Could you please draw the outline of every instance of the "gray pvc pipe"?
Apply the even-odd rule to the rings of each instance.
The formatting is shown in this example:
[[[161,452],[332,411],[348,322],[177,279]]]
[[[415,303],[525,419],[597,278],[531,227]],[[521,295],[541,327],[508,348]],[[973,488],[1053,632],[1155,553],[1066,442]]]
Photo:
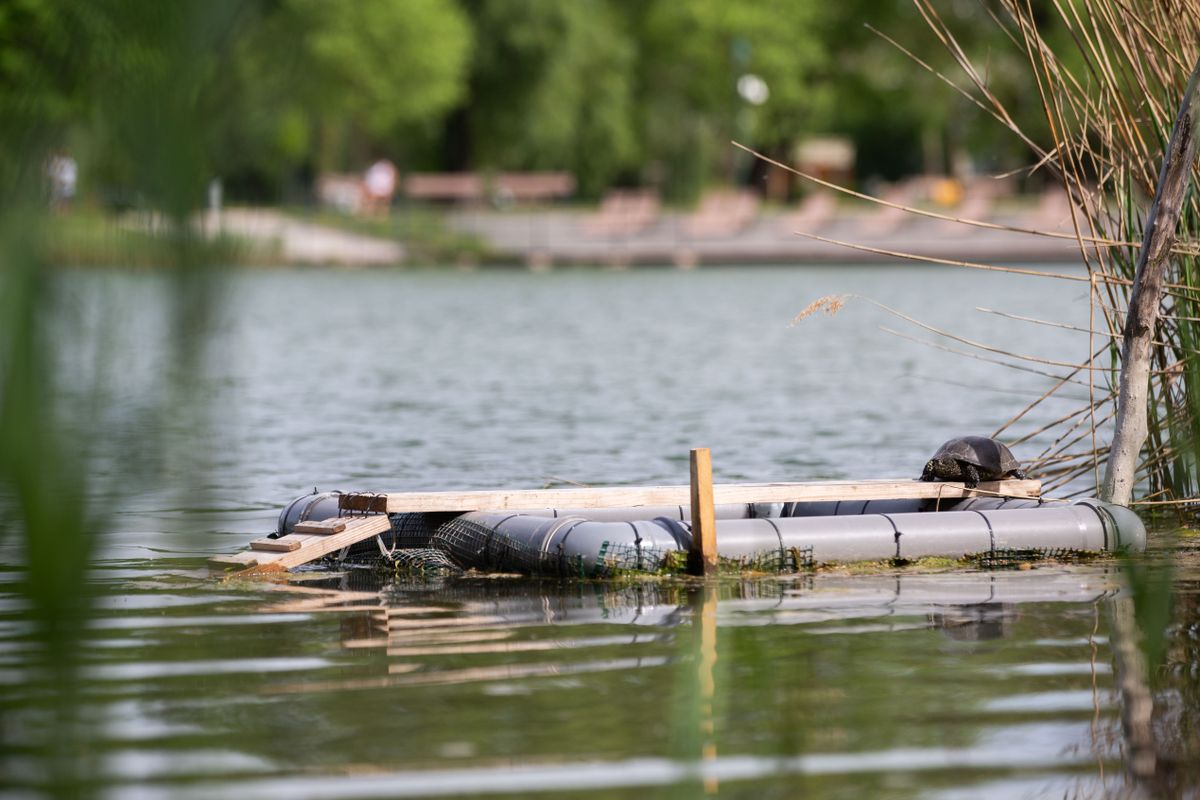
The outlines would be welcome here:
[[[585,574],[591,574],[597,566],[602,554],[615,547],[656,552],[687,549],[690,545],[690,535],[682,524],[670,525],[670,520],[600,521],[574,517],[551,517],[491,512],[475,512],[458,518],[493,533],[487,541],[472,542],[467,552],[460,544],[441,534],[442,544],[461,560],[472,550],[478,553],[479,563],[469,563],[462,566],[485,568],[512,567],[538,568],[559,564],[567,571],[566,565],[578,557],[579,567]]]
[[[730,558],[758,556],[773,550],[810,549],[815,562],[845,562],[935,556],[956,557],[1005,549],[1113,551],[1145,549],[1145,529],[1137,515],[1127,509],[1093,500],[1069,505],[1046,504],[1014,508],[970,509],[961,511],[880,513],[764,518],[720,519],[717,524],[718,555]],[[456,557],[479,560],[473,567],[523,566],[533,569],[574,560],[585,574],[591,574],[605,553],[621,547],[625,552],[687,550],[691,542],[687,524],[663,517],[654,520],[604,521],[577,516],[551,517],[522,514],[478,512],[460,517],[489,532],[486,541],[451,548]]]
[[[872,514],[819,517],[791,517],[774,520],[731,521],[717,524],[718,553],[723,556],[746,556],[769,548],[775,539],[783,549],[811,547],[815,562],[876,560],[890,558],[912,559],[930,556],[961,557],[965,555],[1005,549],[1064,549],[1088,551],[1142,550],[1145,546],[1145,529],[1140,519],[1128,509],[1088,500],[1078,504],[919,513]]]
[[[751,555],[753,545],[768,542],[776,534],[783,548],[810,548],[815,562],[876,560],[890,558],[912,559],[929,556],[961,557],[969,554],[1008,549],[1064,549],[1090,551],[1142,550],[1145,545],[1145,528],[1135,514],[1125,509],[1091,501],[1080,504],[921,513],[873,514],[824,517],[794,517],[775,520],[770,530],[762,528],[765,520],[731,522],[717,525],[718,552],[722,555]],[[726,553],[726,528],[744,528],[753,525],[759,527],[758,533],[738,530],[728,545],[739,549]]]

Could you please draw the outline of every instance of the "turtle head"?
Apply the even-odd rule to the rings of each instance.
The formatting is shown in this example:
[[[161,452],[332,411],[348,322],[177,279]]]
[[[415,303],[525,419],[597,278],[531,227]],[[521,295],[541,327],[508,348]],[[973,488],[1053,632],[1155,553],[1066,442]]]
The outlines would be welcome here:
[[[926,465],[924,471],[923,476],[931,476],[925,479],[930,480],[936,478],[944,480],[954,480],[959,479],[961,472],[961,467],[955,459],[943,457],[936,457],[929,460]]]

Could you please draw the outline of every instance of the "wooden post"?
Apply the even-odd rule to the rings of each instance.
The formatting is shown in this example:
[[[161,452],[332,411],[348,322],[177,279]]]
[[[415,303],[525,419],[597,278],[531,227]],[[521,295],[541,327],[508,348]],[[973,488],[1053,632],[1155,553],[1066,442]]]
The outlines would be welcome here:
[[[1152,342],[1164,290],[1165,275],[1196,153],[1196,140],[1200,132],[1200,105],[1194,101],[1200,76],[1200,64],[1198,60],[1185,91],[1163,161],[1154,200],[1149,210],[1130,296],[1122,348],[1116,420],[1100,498],[1119,505],[1128,505],[1131,500],[1138,459],[1147,436],[1148,392],[1153,347]]]
[[[717,570],[716,532],[713,493],[711,454],[709,448],[698,448],[690,450],[690,470],[692,547],[688,557],[688,572],[693,575],[714,575]]]

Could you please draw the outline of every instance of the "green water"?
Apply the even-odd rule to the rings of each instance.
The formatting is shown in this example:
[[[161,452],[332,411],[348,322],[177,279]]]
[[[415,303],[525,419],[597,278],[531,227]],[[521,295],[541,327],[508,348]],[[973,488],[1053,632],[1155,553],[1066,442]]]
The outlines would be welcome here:
[[[370,797],[554,793],[633,798],[654,791],[699,796],[706,781],[728,796],[953,797],[1096,796],[1122,787],[1120,704],[1114,688],[1109,619],[1118,582],[1111,569],[1099,566],[953,575],[805,576],[785,581],[726,582],[718,586],[562,584],[496,578],[378,584],[364,575],[342,574],[291,586],[214,585],[185,563],[102,568],[96,578],[112,590],[85,638],[79,705],[94,789],[114,797]],[[6,732],[26,741],[44,723],[56,688],[23,667],[19,610],[9,607],[3,617]],[[4,772],[13,787],[39,785],[44,764],[11,741]]]
[[[192,386],[207,413],[184,420],[138,416],[138,389],[163,368],[161,279],[149,274],[79,273],[69,276],[80,319],[115,316],[123,379],[108,414],[138,423],[106,429],[164,440],[165,450],[135,475],[115,474],[106,534],[90,580],[100,605],[73,653],[78,670],[55,670],[19,589],[21,550],[13,539],[0,543],[0,796],[201,797],[651,796],[969,798],[1129,795],[1113,622],[1129,594],[1114,563],[1041,567],[1026,571],[864,575],[816,574],[716,584],[547,582],[510,578],[397,579],[365,571],[305,571],[289,584],[221,583],[203,568],[206,555],[233,551],[272,529],[279,507],[310,488],[399,489],[686,481],[688,447],[711,446],[717,480],[776,480],[911,475],[950,434],[987,432],[1050,382],[922,347],[878,330],[898,323],[863,305],[788,328],[789,319],[815,297],[836,290],[868,294],[968,337],[1058,357],[1082,357],[1088,339],[1072,332],[1019,326],[973,310],[978,305],[1067,321],[1083,288],[924,268],[839,267],[831,269],[525,273],[279,271],[231,275],[207,373]],[[1197,575],[1185,562],[1172,578],[1175,595],[1163,666],[1152,672],[1156,738],[1186,786],[1195,743]],[[1162,532],[1154,536],[1155,564],[1177,540]],[[1053,403],[1021,429],[1031,430],[1060,413]],[[1017,450],[1027,460],[1050,441],[1047,434]],[[86,351],[63,349],[64,362],[86,361]]]

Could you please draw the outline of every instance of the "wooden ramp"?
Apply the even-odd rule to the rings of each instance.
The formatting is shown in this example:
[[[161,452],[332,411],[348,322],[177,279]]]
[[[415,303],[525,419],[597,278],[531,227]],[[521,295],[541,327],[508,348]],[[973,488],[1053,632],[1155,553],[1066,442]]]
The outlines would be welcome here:
[[[263,538],[252,541],[248,550],[236,554],[211,557],[209,563],[214,569],[265,572],[286,571],[390,530],[387,513],[424,512],[468,512],[480,510],[531,510],[555,508],[575,509],[672,505],[691,506],[691,485],[569,488],[524,490],[473,490],[391,493],[347,493],[340,496],[341,511],[357,515],[297,524],[295,533],[277,539]],[[1042,484],[1035,480],[1010,480],[980,483],[976,489],[967,489],[963,483],[884,479],[878,480],[724,484],[712,486],[714,504],[881,500],[886,499],[956,500],[976,496],[1024,498],[1039,498]]]
[[[249,550],[231,555],[221,555],[210,558],[209,565],[215,569],[252,570],[264,572],[284,571],[312,561],[389,530],[390,524],[386,514],[375,514],[367,516],[343,517],[331,520],[298,523],[294,533],[277,539],[263,538],[252,541]]]

